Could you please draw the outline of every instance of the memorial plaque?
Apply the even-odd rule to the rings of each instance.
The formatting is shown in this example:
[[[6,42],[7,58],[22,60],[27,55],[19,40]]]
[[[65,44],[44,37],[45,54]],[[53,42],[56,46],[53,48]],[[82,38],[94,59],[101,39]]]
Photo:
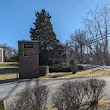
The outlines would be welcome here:
[[[24,48],[33,48],[33,44],[24,44]]]
[[[23,54],[23,56],[34,56],[34,52],[32,51],[24,51]]]

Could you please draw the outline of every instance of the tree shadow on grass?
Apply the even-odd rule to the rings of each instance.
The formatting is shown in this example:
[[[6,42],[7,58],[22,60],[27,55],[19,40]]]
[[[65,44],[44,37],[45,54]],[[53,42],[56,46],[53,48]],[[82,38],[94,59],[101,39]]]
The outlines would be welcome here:
[[[10,74],[14,73],[18,73],[18,68],[0,68],[0,75],[3,74],[7,74],[12,73]]]
[[[19,65],[19,63],[6,62],[0,65],[2,68],[2,66],[11,67],[18,67]]]

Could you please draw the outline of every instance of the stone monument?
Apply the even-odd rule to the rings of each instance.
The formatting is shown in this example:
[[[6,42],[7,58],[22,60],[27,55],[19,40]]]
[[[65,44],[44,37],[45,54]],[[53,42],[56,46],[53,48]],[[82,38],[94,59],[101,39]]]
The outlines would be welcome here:
[[[3,55],[4,51],[3,53],[3,48],[0,48],[0,62],[4,62],[4,53]]]
[[[19,57],[19,78],[34,78],[39,77],[39,53],[38,42],[36,41],[28,41],[22,40],[24,41],[18,41]]]

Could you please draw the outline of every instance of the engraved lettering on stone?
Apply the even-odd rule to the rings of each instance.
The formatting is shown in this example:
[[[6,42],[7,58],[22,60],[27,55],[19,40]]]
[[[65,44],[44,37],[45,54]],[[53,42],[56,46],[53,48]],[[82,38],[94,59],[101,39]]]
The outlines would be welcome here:
[[[25,51],[24,53],[23,51],[23,56],[34,56],[34,52],[32,51]]]
[[[24,44],[24,48],[33,48],[33,44]]]

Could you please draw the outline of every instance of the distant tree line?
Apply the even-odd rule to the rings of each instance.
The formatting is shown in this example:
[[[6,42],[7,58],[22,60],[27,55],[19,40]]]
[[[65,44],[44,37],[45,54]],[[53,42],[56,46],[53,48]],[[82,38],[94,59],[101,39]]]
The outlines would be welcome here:
[[[104,65],[110,65],[110,44],[109,46],[110,38],[110,5],[107,4],[100,7],[98,7],[94,10],[90,10],[88,13],[88,15],[84,20],[84,28],[75,30],[70,36],[70,40],[67,40],[65,44],[63,44],[58,40],[54,31],[53,28],[51,21],[51,17],[48,12],[47,13],[44,9],[40,12],[36,12],[35,15],[36,18],[33,26],[30,30],[30,36],[31,40],[35,40],[39,42],[39,64],[42,65],[48,65],[61,64],[65,64],[65,63],[69,65],[69,63],[72,59],[73,60],[78,63],[89,63]],[[4,60],[7,61],[11,61],[13,58],[13,61],[17,61],[18,59],[18,55],[17,50],[11,47],[6,44],[2,44],[1,46],[0,44],[0,48],[4,48]]]
[[[57,38],[52,26],[51,21],[51,17],[44,9],[40,12],[35,13],[36,18],[34,24],[33,22],[34,26],[30,29],[30,36],[31,40],[37,40],[39,43],[39,49],[40,61],[40,65],[49,65],[65,63],[69,64],[70,61],[73,60],[78,63],[90,63],[104,65],[110,65],[110,56],[109,58],[110,52],[109,38],[110,36],[110,7],[108,4],[100,7],[98,7],[94,10],[90,10],[88,13],[87,17],[83,20],[84,22],[84,28],[82,29],[78,29],[71,34],[70,36],[70,40],[69,40],[63,45]]]
[[[71,59],[75,59],[76,62],[81,63],[90,63],[104,65],[110,65],[110,44],[109,46],[110,40],[110,6],[108,5],[103,5],[102,7],[98,7],[94,10],[90,10],[88,13],[87,19],[86,17],[84,20],[84,26],[85,28],[83,30],[79,29],[74,32],[70,36],[70,40],[67,41],[65,46],[66,48],[66,62],[68,63]]]
[[[49,13],[44,9],[40,10],[42,11],[40,12],[37,11],[35,14],[35,22],[33,23],[33,27],[31,27],[30,32],[30,36],[31,40],[35,40],[39,42],[39,65],[46,65],[65,64],[69,64],[70,61],[73,60],[77,63],[86,63],[90,64],[90,63],[102,65],[110,65],[110,40],[110,5],[107,4],[100,7],[98,7],[94,10],[90,10],[87,15],[87,17],[83,20],[84,22],[84,28],[75,30],[70,36],[70,39],[65,42],[67,43],[63,44],[58,40],[53,28],[51,21],[51,17]],[[18,60],[18,54],[17,50],[11,47],[6,44],[2,44],[1,46],[0,44],[0,48],[4,48],[4,60],[7,61],[11,61],[12,58],[14,62]]]
[[[4,58],[5,63],[6,62],[11,61],[15,62],[18,61],[18,53],[17,49],[14,48],[9,46],[6,44],[0,44],[0,48],[4,48],[3,49],[4,54],[3,52]]]

